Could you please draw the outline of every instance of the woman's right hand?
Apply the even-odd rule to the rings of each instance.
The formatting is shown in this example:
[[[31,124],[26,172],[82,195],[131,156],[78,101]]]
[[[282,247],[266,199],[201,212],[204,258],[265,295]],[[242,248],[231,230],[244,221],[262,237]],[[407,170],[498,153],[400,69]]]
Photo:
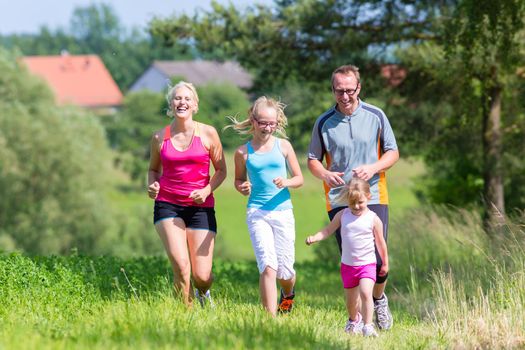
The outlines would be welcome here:
[[[156,199],[160,190],[160,185],[158,181],[156,181],[154,182],[148,186],[148,194],[149,198],[154,199]]]

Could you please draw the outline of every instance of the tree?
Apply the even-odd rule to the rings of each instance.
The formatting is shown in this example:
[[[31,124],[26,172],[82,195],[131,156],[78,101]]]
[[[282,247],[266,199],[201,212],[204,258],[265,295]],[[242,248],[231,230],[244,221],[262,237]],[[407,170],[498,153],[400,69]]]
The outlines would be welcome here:
[[[221,141],[224,148],[231,149],[241,144],[244,141],[231,129],[223,130],[225,126],[230,123],[228,116],[235,116],[239,119],[247,118],[247,114],[249,106],[249,102],[247,94],[239,88],[229,83],[211,83],[198,88],[198,92],[200,101],[198,114],[195,116],[195,120],[214,126],[221,136]]]
[[[154,131],[159,129],[169,123],[169,119],[166,115],[166,102],[162,94],[146,91],[131,93],[125,97],[122,108],[119,112],[112,116],[105,116],[103,120],[111,146],[119,152],[117,160],[121,165],[131,176],[135,180],[143,180],[147,171],[151,137]],[[145,182],[140,181],[141,189]]]
[[[199,52],[215,52],[220,50],[224,56],[238,60],[242,65],[255,73],[257,89],[261,91],[273,90],[290,79],[302,82],[323,82],[323,87],[333,68],[349,62],[362,66],[369,63],[373,58],[369,54],[369,46],[385,47],[392,42],[424,37],[431,20],[435,14],[427,8],[410,1],[358,1],[332,0],[314,1],[286,0],[276,2],[275,8],[259,5],[241,12],[232,5],[223,6],[212,0],[212,10],[208,12],[198,13],[192,17],[184,15],[169,19],[152,21],[150,30],[152,34],[164,39],[168,43],[186,42],[196,47]],[[444,1],[429,1],[430,5]]]
[[[401,63],[408,68],[408,77],[398,91],[400,95],[392,96],[387,108],[399,123],[401,130],[398,134],[403,144],[416,154],[423,155],[432,176],[425,180],[424,192],[435,202],[463,205],[482,200],[487,231],[493,223],[500,223],[505,211],[505,201],[512,207],[524,208],[525,201],[519,184],[524,184],[520,169],[524,166],[519,156],[523,148],[516,139],[523,136],[523,78],[519,76],[519,67],[525,63],[523,52],[523,4],[519,2],[504,2],[464,1],[435,28],[436,39],[402,48],[396,53]]]
[[[516,71],[523,62],[520,50],[522,46],[524,37],[522,32],[525,25],[525,3],[520,0],[504,0],[500,1],[478,0],[463,0],[456,9],[450,28],[447,32],[444,48],[451,55],[459,55],[463,64],[467,77],[477,80],[480,86],[480,100],[482,119],[484,198],[487,204],[487,209],[485,215],[485,226],[500,222],[500,218],[505,214],[504,191],[504,175],[502,151],[502,102],[505,90],[509,83],[509,79],[516,75]]]
[[[50,90],[43,82],[33,76],[19,63],[17,56],[0,48],[0,241],[3,245],[0,249],[21,250],[31,253],[68,253],[73,246],[84,252],[95,252],[108,227],[110,214],[106,207],[103,195],[109,174],[110,157],[103,130],[96,117],[77,109],[56,107]]]

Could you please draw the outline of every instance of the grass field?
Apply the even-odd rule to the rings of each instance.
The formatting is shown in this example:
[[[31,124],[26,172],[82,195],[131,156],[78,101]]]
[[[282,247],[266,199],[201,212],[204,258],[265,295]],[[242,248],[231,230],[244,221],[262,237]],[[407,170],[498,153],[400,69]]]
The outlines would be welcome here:
[[[509,235],[497,241],[490,240],[481,228],[481,220],[477,214],[454,208],[420,208],[410,190],[413,177],[424,174],[420,164],[401,161],[389,172],[392,222],[389,247],[391,267],[388,294],[395,321],[393,329],[372,340],[349,336],[342,331],[346,318],[337,263],[315,260],[312,251],[302,243],[304,236],[326,223],[321,184],[305,170],[305,187],[293,192],[297,228],[297,287],[296,306],[291,314],[271,319],[259,305],[258,276],[244,222],[245,199],[234,191],[231,176],[217,193],[220,232],[217,239],[218,257],[214,262],[215,283],[212,292],[217,307],[201,309],[198,305],[189,310],[173,297],[171,269],[165,255],[122,258],[106,256],[28,257],[18,254],[0,255],[0,349],[351,349],[525,349],[525,259],[523,222],[509,223]],[[152,238],[152,244],[162,247],[151,225],[151,202],[145,194],[127,190],[108,193],[115,208],[119,208],[125,220],[123,240],[129,227]]]
[[[373,340],[345,334],[343,328],[346,318],[337,265],[307,261],[295,265],[298,272],[296,306],[291,314],[272,319],[259,306],[256,267],[249,261],[228,262],[217,258],[214,268],[216,280],[213,289],[215,308],[201,308],[197,305],[189,309],[172,297],[170,267],[163,256],[126,259],[106,257],[26,257],[15,254],[0,256],[0,349],[306,349],[521,349],[525,344],[524,258],[522,251],[511,253],[512,263],[493,262],[477,265],[476,274],[462,272],[462,267],[435,271],[427,280],[414,275],[406,293],[390,290],[391,305],[395,320],[394,328]],[[469,289],[471,285],[478,285],[474,290]]]

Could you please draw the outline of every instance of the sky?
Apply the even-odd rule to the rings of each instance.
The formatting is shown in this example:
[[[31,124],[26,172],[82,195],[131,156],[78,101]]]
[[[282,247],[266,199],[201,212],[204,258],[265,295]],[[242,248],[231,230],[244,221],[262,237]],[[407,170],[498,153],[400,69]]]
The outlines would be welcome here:
[[[49,29],[54,30],[61,28],[67,30],[69,26],[69,22],[76,7],[84,7],[94,4],[106,3],[112,6],[122,25],[129,29],[133,26],[144,28],[153,16],[162,17],[168,17],[173,14],[182,13],[190,15],[197,9],[211,10],[211,0],[92,0],[0,0],[0,34],[4,35],[8,34],[37,33],[42,25],[46,25]],[[217,0],[222,4],[232,3],[236,8],[242,8],[259,3],[267,5],[272,5],[273,0]]]

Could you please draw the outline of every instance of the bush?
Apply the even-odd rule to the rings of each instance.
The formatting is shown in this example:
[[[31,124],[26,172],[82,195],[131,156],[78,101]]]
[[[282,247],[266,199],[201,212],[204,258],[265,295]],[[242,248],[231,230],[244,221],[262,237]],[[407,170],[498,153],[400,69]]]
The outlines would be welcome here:
[[[75,246],[82,251],[91,252],[96,249],[98,240],[104,233],[107,227],[109,216],[103,196],[109,171],[110,158],[103,128],[94,116],[74,108],[58,108],[54,104],[51,92],[42,82],[30,75],[22,65],[18,63],[16,55],[0,49],[0,223],[1,250],[19,249],[32,253],[65,253]]]

